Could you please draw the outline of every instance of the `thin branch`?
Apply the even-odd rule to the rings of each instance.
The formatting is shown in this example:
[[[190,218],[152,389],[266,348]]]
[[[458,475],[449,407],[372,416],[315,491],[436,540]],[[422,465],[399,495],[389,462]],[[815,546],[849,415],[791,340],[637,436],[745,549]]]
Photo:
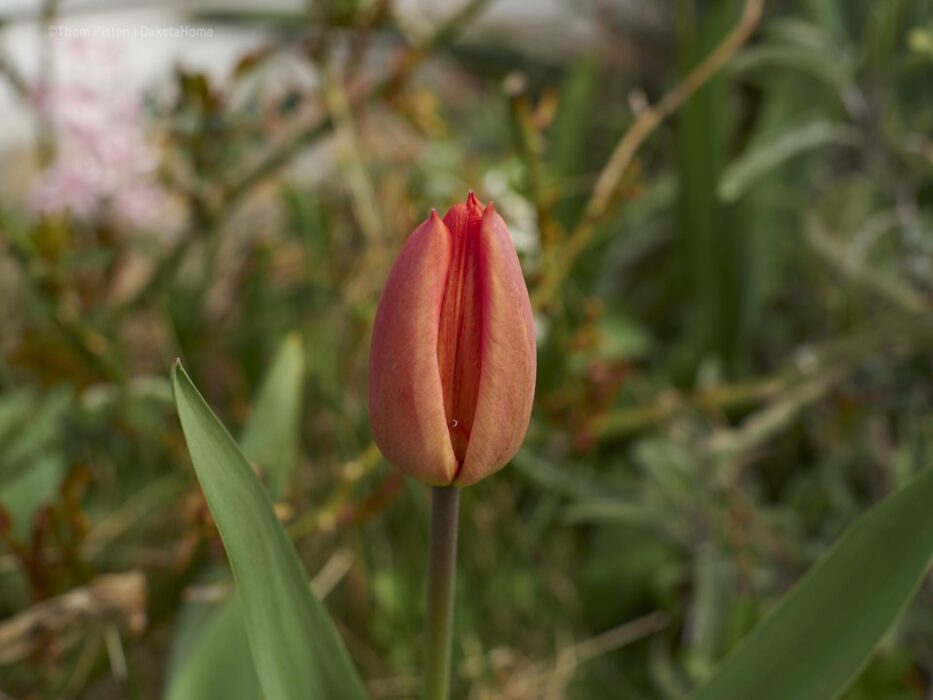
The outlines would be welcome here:
[[[581,665],[662,631],[670,625],[670,615],[663,611],[655,611],[577,643],[569,643],[560,647],[552,658],[530,661],[507,669],[505,685],[501,688],[503,697],[566,698],[567,687]],[[479,663],[481,668],[488,663]]]
[[[613,411],[594,420],[591,429],[598,439],[615,439],[658,427],[687,412],[718,414],[733,410],[759,407],[754,415],[775,417],[781,411],[774,406],[785,405],[789,396],[810,397],[806,386],[813,387],[820,379],[832,376],[839,381],[870,359],[879,355],[912,354],[927,350],[933,343],[933,324],[913,319],[898,319],[850,336],[801,347],[791,353],[792,357],[787,366],[773,374],[736,384],[719,385],[688,394],[667,391],[640,405]],[[763,420],[757,423],[751,422],[744,427],[757,425],[756,432],[762,434],[761,426],[774,424]],[[725,445],[725,437],[717,437],[720,446]],[[740,443],[730,438],[729,446]],[[827,384],[823,389],[827,391],[833,388]]]
[[[31,94],[30,88],[25,78],[19,73],[18,69],[14,66],[5,53],[0,53],[0,76],[3,76],[12,89],[20,99],[26,100],[30,98]]]
[[[921,292],[889,275],[880,272],[862,261],[859,256],[849,254],[816,216],[808,216],[805,223],[807,240],[812,248],[827,262],[840,270],[843,274],[854,282],[859,283],[904,311],[913,314],[919,314],[930,310],[930,305]]]
[[[692,411],[717,414],[733,410],[756,406],[773,398],[793,384],[793,377],[787,372],[737,384],[721,385],[702,389],[686,395],[673,390],[667,390],[648,402],[634,407],[613,411],[595,419],[593,423],[593,432],[601,439],[625,437],[663,424],[686,412]]]
[[[332,64],[321,67],[321,89],[324,100],[334,125],[334,130],[343,148],[337,158],[338,168],[342,173],[349,195],[355,217],[368,244],[377,247],[381,234],[382,225],[376,201],[377,197],[360,145],[354,115],[342,77]]]
[[[371,99],[391,94],[432,51],[452,40],[487,4],[489,0],[471,0],[442,23],[424,43],[408,51],[389,74],[369,86],[348,96],[351,109],[355,108]],[[294,136],[273,149],[246,173],[223,187],[223,199],[228,203],[237,200],[292,159],[297,152],[333,128],[333,118],[327,113],[296,132]]]
[[[722,69],[755,32],[763,12],[764,0],[746,0],[742,15],[737,24],[718,46],[677,85],[656,104],[643,110],[619,141],[598,179],[580,222],[551,260],[534,300],[536,308],[542,308],[550,302],[571,270],[576,260],[590,242],[598,225],[610,210],[617,190],[638,149],[663,121],[673,114],[694,94]]]
[[[577,665],[584,663],[663,630],[670,625],[670,615],[663,611],[655,611],[620,625],[600,634],[577,643],[567,651],[572,657]]]
[[[719,428],[702,445],[701,452],[716,459],[732,462],[742,461],[793,423],[804,410],[819,402],[837,386],[847,375],[846,368],[837,367],[824,372],[787,390],[779,398],[748,417],[737,428]]]
[[[161,259],[149,281],[120,306],[121,311],[128,311],[142,303],[173,274],[185,257],[192,243],[203,238],[206,232],[221,225],[233,211],[237,203],[259,185],[286,165],[302,150],[332,130],[334,123],[330,113],[315,118],[308,124],[297,128],[292,136],[270,150],[243,174],[234,174],[229,180],[219,182],[217,201],[209,207],[199,201],[192,223],[182,234],[172,250]],[[407,80],[413,70],[434,50],[450,41],[468,25],[469,21],[484,9],[489,0],[470,0],[465,5],[442,23],[425,42],[407,51],[389,74],[367,87],[353,91],[347,97],[351,111],[370,100],[391,95]]]

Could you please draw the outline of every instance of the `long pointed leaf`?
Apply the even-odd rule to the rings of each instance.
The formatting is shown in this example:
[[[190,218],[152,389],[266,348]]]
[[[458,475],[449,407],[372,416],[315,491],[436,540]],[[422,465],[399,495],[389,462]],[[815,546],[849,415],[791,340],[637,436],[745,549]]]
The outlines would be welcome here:
[[[858,143],[858,131],[848,125],[818,120],[798,126],[795,126],[776,136],[769,142],[758,146],[734,160],[722,175],[718,185],[718,194],[723,201],[730,202],[738,199],[766,174],[798,155],[832,144],[850,146]]]
[[[184,640],[176,636],[176,652],[183,641],[192,647],[172,670],[172,675],[166,691],[165,700],[200,700],[211,692],[230,700],[254,700],[259,697],[258,682],[249,650],[241,606],[233,599],[206,613],[187,609],[183,612],[200,623],[181,628],[179,634],[187,635]],[[261,381],[249,419],[240,439],[243,452],[267,477],[270,494],[276,500],[284,495],[296,466],[297,459],[304,378],[304,357],[300,336],[292,332],[279,346]]]
[[[361,700],[366,697],[362,684],[326,611],[310,591],[307,579],[295,552],[275,515],[268,495],[235,442],[207,405],[181,366],[177,361],[171,374],[179,416],[195,469],[226,549],[242,605],[250,647],[262,688],[266,696],[278,700],[305,700],[312,698],[343,700]]]
[[[255,700],[261,696],[244,626],[242,610],[236,599],[224,602],[217,610],[211,610],[208,618],[178,672],[174,674],[165,695],[165,700],[200,700],[204,698],[217,697],[226,700]]]
[[[840,694],[866,663],[877,644],[914,595],[933,557],[933,469],[928,469],[900,490],[884,500],[853,524],[825,556],[754,631],[706,686],[693,696],[692,700],[830,700]]]
[[[291,333],[280,345],[264,377],[257,394],[250,417],[241,438],[242,451],[269,476],[270,491],[275,498],[282,497],[295,467],[299,436],[302,393],[304,378],[304,358],[300,336]]]

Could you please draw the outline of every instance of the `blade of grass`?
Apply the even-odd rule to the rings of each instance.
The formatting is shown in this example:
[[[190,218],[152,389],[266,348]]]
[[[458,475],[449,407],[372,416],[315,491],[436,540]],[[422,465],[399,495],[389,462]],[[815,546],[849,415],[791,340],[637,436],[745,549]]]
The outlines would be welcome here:
[[[859,138],[857,130],[845,124],[838,124],[823,120],[818,120],[799,125],[794,125],[774,137],[770,142],[760,145],[736,159],[721,175],[717,189],[719,197],[727,203],[739,198],[767,174],[798,155],[830,145],[852,146],[857,144]]]
[[[269,492],[274,499],[284,495],[296,466],[304,379],[304,357],[300,336],[291,333],[280,345],[260,384],[250,417],[241,437],[242,451],[268,478]],[[249,650],[241,605],[235,599],[199,615],[184,611],[195,621],[184,631],[192,648],[172,671],[165,695],[166,700],[199,700],[211,692],[232,700],[257,698],[259,685]],[[179,648],[183,640],[176,639],[176,652]]]
[[[745,296],[741,288],[740,271],[749,261],[743,260],[745,249],[743,238],[735,225],[736,211],[717,200],[715,185],[725,167],[734,120],[729,84],[721,72],[712,78],[686,101],[677,117],[676,126],[677,163],[680,180],[678,211],[680,222],[678,244],[687,286],[683,291],[694,309],[689,344],[692,350],[688,363],[691,375],[702,361],[714,356],[733,376],[740,338],[741,301]],[[676,43],[682,70],[686,73],[719,42],[733,20],[734,0],[720,0],[700,6],[686,0],[677,3]]]
[[[263,691],[267,697],[285,700],[316,698],[359,700],[366,697],[362,683],[326,611],[310,590],[305,573],[290,542],[275,515],[269,497],[241,451],[201,396],[177,361],[171,373],[177,408],[194,467],[227,552],[243,610],[251,652]]]
[[[284,495],[297,461],[302,399],[305,370],[303,350],[300,337],[296,334],[289,334],[279,347],[260,385],[250,418],[241,437],[242,450],[268,477],[270,492],[275,499]]]
[[[933,558],[933,468],[927,470],[858,519],[725,663],[709,683],[692,696],[692,700],[828,700],[837,697],[865,666],[877,644],[914,595]]]
[[[244,626],[241,607],[238,600],[227,601],[217,610],[212,611],[180,668],[173,676],[164,700],[197,700],[210,697],[221,697],[227,700],[255,700],[260,694],[259,684],[254,670]]]

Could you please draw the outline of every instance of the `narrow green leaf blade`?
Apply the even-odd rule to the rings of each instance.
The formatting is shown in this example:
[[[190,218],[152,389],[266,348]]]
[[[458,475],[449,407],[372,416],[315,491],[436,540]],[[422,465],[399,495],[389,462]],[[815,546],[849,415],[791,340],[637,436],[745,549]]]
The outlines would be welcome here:
[[[186,639],[176,636],[175,652],[180,652],[186,642],[190,648],[172,667],[171,677],[165,696],[165,700],[200,700],[213,694],[228,700],[255,700],[261,695],[249,648],[241,607],[235,597],[206,614],[185,607],[191,623],[179,630],[179,635],[188,635]],[[274,499],[283,498],[296,467],[305,370],[303,350],[300,336],[293,332],[280,344],[260,384],[249,419],[240,440],[243,452],[264,476],[270,493]]]
[[[224,603],[217,610],[212,610],[197,638],[178,671],[172,678],[165,696],[165,700],[200,700],[211,697],[223,698],[227,700],[257,700],[260,696],[259,683],[255,673],[239,601],[235,599]]]
[[[927,470],[858,519],[769,616],[750,635],[707,685],[694,695],[691,700],[831,700],[839,695],[862,668],[883,636],[914,595],[933,557],[933,469]]]
[[[845,124],[838,124],[822,120],[818,120],[790,128],[767,143],[758,146],[743,154],[730,164],[721,177],[718,186],[718,195],[723,201],[730,202],[737,200],[760,179],[792,158],[828,145],[853,145],[858,143],[859,137],[857,130]]]
[[[311,698],[362,700],[366,695],[359,677],[326,611],[311,592],[304,572],[293,548],[275,515],[269,497],[241,451],[201,396],[177,361],[171,374],[179,416],[194,466],[208,504],[224,543],[237,586],[255,667],[266,697],[284,700],[304,700]]]
[[[301,410],[305,369],[302,344],[299,334],[289,334],[279,347],[261,384],[248,422],[241,438],[242,451],[268,476],[270,491],[275,499],[284,495],[296,464],[299,437]]]

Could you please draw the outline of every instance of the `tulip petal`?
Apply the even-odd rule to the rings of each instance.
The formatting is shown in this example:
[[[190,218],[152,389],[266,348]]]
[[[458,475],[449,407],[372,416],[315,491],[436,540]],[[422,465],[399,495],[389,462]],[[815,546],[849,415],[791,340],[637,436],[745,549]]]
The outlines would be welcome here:
[[[446,419],[455,456],[462,465],[472,430],[481,372],[483,328],[482,323],[482,270],[479,252],[483,209],[471,192],[466,203],[455,205],[443,218],[451,237],[451,257],[446,288],[441,310],[438,350],[438,362],[444,396]]]
[[[369,412],[374,439],[385,457],[397,467],[411,476],[435,485],[446,485],[452,482],[458,467],[451,444],[445,414],[437,351],[439,320],[451,256],[451,236],[440,217],[434,213],[411,234],[393,266],[382,294],[374,323],[369,369]]]
[[[482,322],[483,326],[481,372],[476,408],[466,457],[456,476],[455,483],[459,486],[468,486],[502,468],[517,452],[527,430],[533,401],[536,371],[536,347],[533,317],[529,297],[517,255],[506,225],[490,203],[483,214],[480,239],[481,296],[483,305]]]

